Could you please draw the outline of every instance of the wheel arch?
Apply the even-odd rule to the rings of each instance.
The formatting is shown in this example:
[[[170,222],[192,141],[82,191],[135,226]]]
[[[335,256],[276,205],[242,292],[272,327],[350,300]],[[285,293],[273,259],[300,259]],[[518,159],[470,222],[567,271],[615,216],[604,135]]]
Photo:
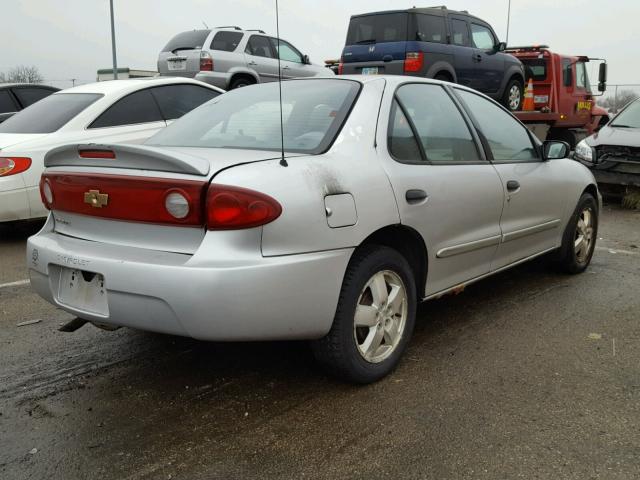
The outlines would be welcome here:
[[[440,74],[445,74],[449,76],[452,83],[457,83],[457,77],[454,69],[450,63],[443,61],[439,61],[430,66],[425,75],[426,78],[434,78]]]
[[[505,75],[504,74],[504,79],[500,91],[500,98],[504,97],[505,90],[507,86],[512,80],[516,79],[521,83],[523,90],[523,94],[524,92],[525,84],[525,80],[521,72],[518,67],[514,65],[508,69]]]
[[[234,71],[229,79],[228,86],[230,86],[236,79],[241,78],[245,78],[250,79],[255,83],[260,83],[259,78],[259,77],[250,71],[248,70],[237,70],[239,71]]]
[[[412,269],[416,284],[418,299],[424,298],[428,269],[428,254],[426,245],[421,235],[414,229],[404,225],[397,224],[383,227],[375,231],[363,240],[354,252],[363,247],[369,245],[380,245],[392,248],[400,253],[407,261]]]

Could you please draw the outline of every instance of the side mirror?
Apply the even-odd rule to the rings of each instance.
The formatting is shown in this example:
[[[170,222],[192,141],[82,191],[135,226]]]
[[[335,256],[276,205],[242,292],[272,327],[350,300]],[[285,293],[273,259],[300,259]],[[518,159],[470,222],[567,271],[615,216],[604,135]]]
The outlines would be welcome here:
[[[302,56],[302,60],[303,64],[310,65],[311,63],[309,56],[305,54],[305,55]]]
[[[601,63],[599,67],[598,88],[598,92],[602,92],[606,91],[607,73],[607,64],[605,63]]]
[[[495,45],[494,44],[494,49],[493,49],[495,53],[500,52],[502,52],[506,50],[507,46],[506,42],[500,42]]]
[[[548,140],[543,142],[543,160],[550,160],[567,158],[570,152],[570,148],[569,144],[563,141]]]

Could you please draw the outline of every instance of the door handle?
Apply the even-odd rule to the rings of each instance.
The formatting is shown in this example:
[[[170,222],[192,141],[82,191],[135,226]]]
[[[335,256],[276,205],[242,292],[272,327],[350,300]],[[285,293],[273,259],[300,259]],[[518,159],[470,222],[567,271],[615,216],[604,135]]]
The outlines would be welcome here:
[[[247,65],[253,66],[257,65],[257,63],[253,61],[251,61],[247,63],[249,64]]]
[[[288,70],[291,68],[289,66],[285,66],[281,68],[284,70]]]
[[[405,196],[407,203],[412,204],[419,203],[428,198],[427,194],[424,190],[418,189],[411,189],[406,192]]]
[[[387,63],[393,61],[393,56],[391,55],[386,55],[382,57],[383,62]]]
[[[475,61],[480,62],[482,61],[482,55],[480,54],[475,54],[477,55],[473,55],[475,56],[473,57]]]
[[[507,191],[512,192],[516,191],[516,190],[520,189],[520,184],[518,181],[514,180],[509,180],[507,183]]]

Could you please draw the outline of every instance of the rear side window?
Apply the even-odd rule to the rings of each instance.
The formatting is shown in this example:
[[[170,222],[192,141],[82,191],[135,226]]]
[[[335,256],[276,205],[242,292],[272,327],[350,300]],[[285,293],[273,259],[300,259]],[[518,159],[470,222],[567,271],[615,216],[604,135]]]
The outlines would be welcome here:
[[[270,39],[267,37],[255,35],[250,38],[245,51],[251,55],[262,57],[270,58],[274,58],[274,54],[271,46]]]
[[[481,49],[488,50],[493,48],[496,42],[494,37],[489,28],[484,26],[472,23],[471,26],[472,36],[473,42],[475,47]]]
[[[467,24],[467,22],[459,19],[452,19],[451,22],[452,34],[452,38],[451,40],[453,44],[461,46],[469,46],[469,34]]]
[[[393,13],[391,14],[380,14],[359,16],[351,18],[347,34],[346,45],[366,44],[371,43],[392,42],[407,41],[407,33],[408,13]]]
[[[99,128],[138,124],[160,121],[163,121],[160,111],[149,89],[146,89],[130,94],[116,102],[98,117],[88,128]]]
[[[8,90],[0,90],[0,113],[6,113],[13,112],[17,111],[17,107],[14,102]]]
[[[34,104],[8,119],[0,125],[0,133],[51,133],[59,129],[103,95],[99,94],[78,93],[59,93],[49,96]]]
[[[163,49],[163,52],[174,52],[180,50],[186,50],[201,49],[211,30],[194,30],[180,33],[175,36],[167,43]]]
[[[415,14],[415,40],[420,41],[438,43],[445,43],[446,39],[445,21],[444,17],[422,14]]]
[[[495,160],[514,162],[535,160],[539,157],[526,128],[502,108],[490,101],[473,93],[457,89],[457,93],[462,99],[475,118],[491,149]]]
[[[211,43],[210,49],[215,50],[230,52],[235,50],[242,39],[244,33],[238,32],[219,31],[215,35]]]
[[[408,120],[396,100],[394,99],[391,112],[390,130],[388,134],[388,145],[389,151],[394,158],[398,160],[411,162],[422,161],[422,155],[419,147]]]
[[[12,90],[16,96],[24,108],[25,108],[50,95],[54,93],[54,91],[48,89],[42,88],[16,88]]]
[[[440,85],[410,84],[399,88],[396,93],[396,98],[408,116],[413,125],[427,160],[432,163],[465,162],[478,162],[480,158],[474,141],[469,129],[462,115],[451,98]]]
[[[163,116],[165,120],[171,120],[179,118],[190,111],[220,94],[216,91],[195,85],[167,85],[153,88],[152,87],[151,92],[157,102]]]

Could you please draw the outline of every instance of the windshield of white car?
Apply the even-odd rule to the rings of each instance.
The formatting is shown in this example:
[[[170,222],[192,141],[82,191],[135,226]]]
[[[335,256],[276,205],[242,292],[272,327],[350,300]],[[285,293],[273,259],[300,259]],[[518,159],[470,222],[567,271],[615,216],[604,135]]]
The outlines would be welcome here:
[[[640,128],[640,101],[635,101],[627,107],[621,112],[616,116],[614,120],[609,126],[613,127],[624,128]]]
[[[55,132],[102,96],[102,94],[80,93],[58,93],[49,96],[31,105],[0,124],[0,133],[37,134],[45,134]]]
[[[195,109],[148,140],[147,144],[161,146],[203,147],[281,151],[281,125],[278,83],[272,82],[236,89],[224,94]],[[349,80],[323,79],[286,81],[282,83],[282,106],[284,150],[290,152],[316,154],[326,151],[342,126],[360,89],[360,83]]]

